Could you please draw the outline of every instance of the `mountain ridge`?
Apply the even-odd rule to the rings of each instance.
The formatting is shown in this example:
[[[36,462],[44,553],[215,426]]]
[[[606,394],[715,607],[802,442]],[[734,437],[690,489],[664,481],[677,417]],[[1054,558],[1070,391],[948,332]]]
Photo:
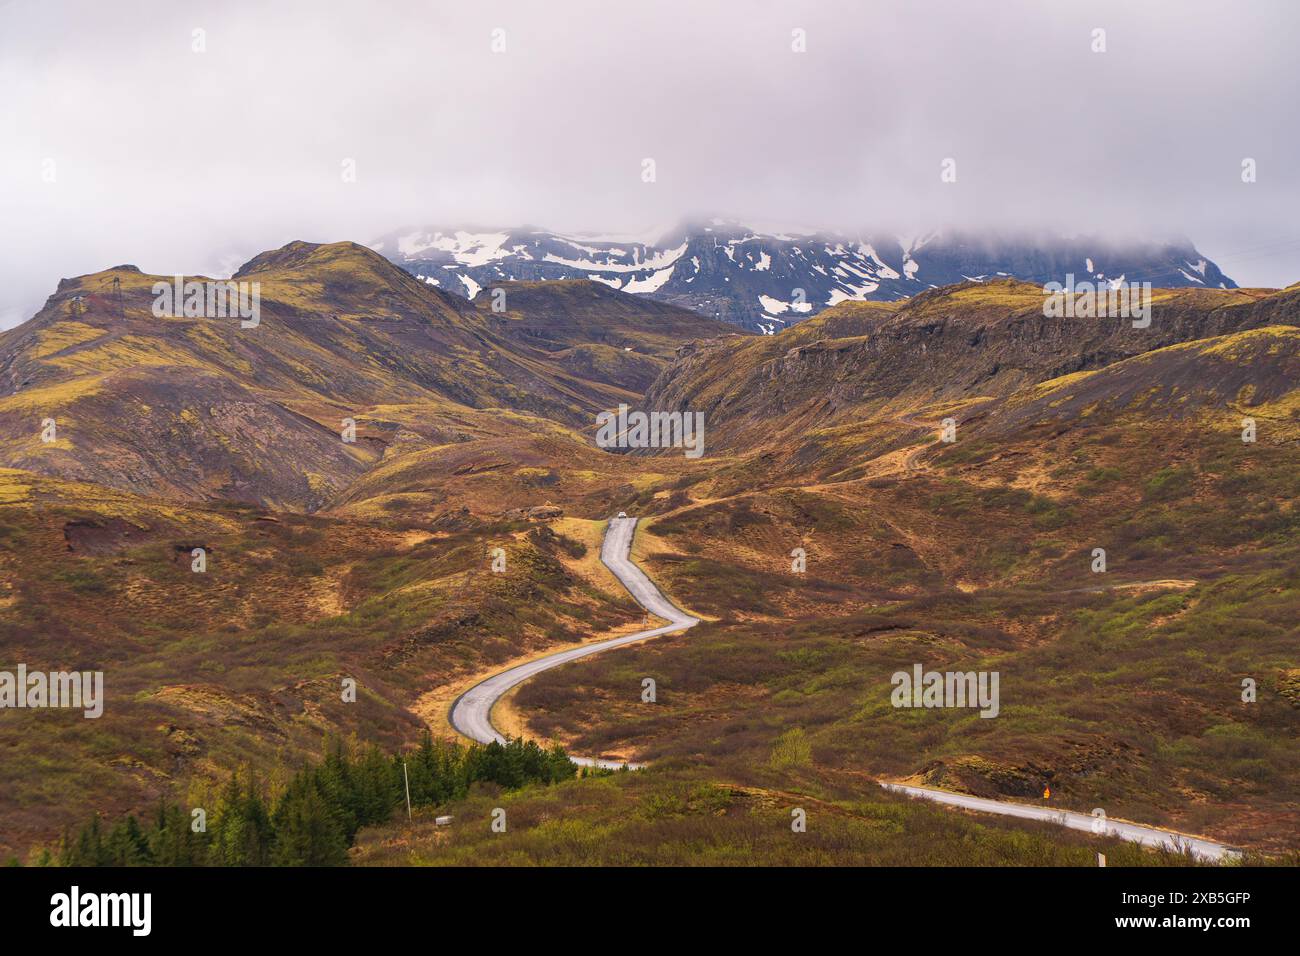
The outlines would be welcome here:
[[[704,411],[715,448],[738,448],[800,437],[806,429],[862,418],[898,415],[924,405],[1006,397],[1019,388],[1073,372],[1097,369],[1162,347],[1272,324],[1300,325],[1300,295],[1292,291],[1174,289],[1153,293],[1151,327],[1135,329],[1127,318],[1045,318],[1040,288],[1011,279],[989,283],[948,286],[899,303],[842,303],[776,337],[702,343],[684,347],[647,392],[647,404],[658,409]]]
[[[1146,330],[1124,319],[1047,318],[1039,286],[1009,279],[955,284],[897,301],[844,301],[771,337],[589,281],[502,282],[469,301],[438,290],[356,243],[293,243],[253,259],[238,275],[261,284],[261,322],[153,315],[152,277],[126,267],[64,281],[36,317],[0,339],[0,638],[32,666],[111,670],[114,700],[102,721],[55,722],[31,710],[0,722],[0,748],[13,756],[0,849],[52,839],[90,812],[143,812],[244,764],[262,774],[315,752],[329,735],[399,745],[444,732],[445,703],[507,661],[548,652],[580,635],[637,629],[643,613],[599,564],[603,522],[623,510],[639,519],[637,563],[705,621],[688,641],[642,644],[531,680],[516,695],[519,733],[588,752],[653,760],[672,784],[818,786],[824,794],[874,794],[874,779],[902,779],[1005,799],[1036,797],[1048,783],[1061,806],[1092,806],[1257,848],[1295,844],[1294,685],[1296,437],[1300,432],[1300,285],[1283,290],[1158,289]],[[888,674],[919,659],[941,669],[1014,672],[1003,718],[972,737],[961,713],[901,721],[889,703]],[[597,447],[593,413],[621,403],[708,413],[705,456],[695,461],[672,449]],[[627,674],[660,674],[659,708],[647,716]],[[1259,706],[1239,709],[1236,674],[1259,676]],[[71,784],[51,793],[44,769],[52,752]],[[771,759],[805,740],[793,779]],[[1088,570],[1092,547],[1105,548],[1114,578]],[[344,677],[365,689],[354,704],[339,699]],[[958,424],[955,443],[935,440],[944,417]],[[1242,442],[1242,417],[1257,417],[1258,441]]]
[[[590,285],[505,291],[506,310],[499,314],[431,287],[357,243],[291,243],[255,257],[236,273],[236,281],[256,281],[261,291],[257,327],[243,328],[239,319],[154,315],[154,285],[175,279],[123,268],[64,280],[33,319],[0,335],[0,461],[69,480],[95,480],[130,492],[190,499],[233,498],[288,510],[317,510],[325,506],[392,449],[491,439],[509,442],[546,431],[529,417],[565,428],[585,427],[601,409],[636,399],[687,337],[739,331],[670,306]],[[55,421],[57,440],[43,442],[41,422]],[[356,441],[340,441],[340,428],[355,421]],[[606,329],[593,322],[592,310],[614,317]]]
[[[503,281],[545,281],[586,277],[620,290],[678,305],[768,335],[843,301],[895,301],[956,282],[1015,278],[1032,282],[1066,281],[1149,282],[1158,287],[1236,288],[1236,284],[1188,240],[1161,242],[1118,241],[1093,237],[1041,237],[937,231],[905,238],[881,233],[757,230],[736,222],[716,219],[686,223],[653,236],[619,237],[561,233],[530,227],[470,231],[429,228],[389,232],[369,245],[427,283],[473,300],[486,286]]]

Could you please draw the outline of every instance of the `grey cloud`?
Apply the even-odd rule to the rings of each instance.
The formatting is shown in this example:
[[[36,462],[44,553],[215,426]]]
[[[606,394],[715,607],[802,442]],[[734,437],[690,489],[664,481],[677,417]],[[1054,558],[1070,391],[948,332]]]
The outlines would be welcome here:
[[[639,232],[689,216],[710,215],[818,227],[916,232],[938,225],[1162,237],[1186,234],[1242,284],[1281,285],[1300,279],[1300,169],[1293,93],[1300,84],[1293,48],[1300,8],[1289,1],[1050,3],[1028,0],[876,3],[664,0],[651,4],[397,2],[48,4],[0,3],[0,203],[2,210],[0,328],[30,316],[60,278],[130,261],[152,272],[208,272],[294,238],[367,240],[403,225],[538,224],[560,229]],[[1239,165],[1246,156],[1258,161],[1258,183],[1242,184]],[[958,182],[940,183],[940,162],[956,159]],[[658,182],[641,183],[641,160],[656,160]],[[1090,52],[1093,29],[1106,29],[1107,53]],[[343,159],[356,159],[357,183],[339,179]],[[807,53],[790,50],[794,28],[807,31]],[[491,30],[505,30],[506,52],[491,53]],[[206,30],[206,53],[190,51],[194,29]],[[54,184],[40,179],[47,158],[57,164]]]

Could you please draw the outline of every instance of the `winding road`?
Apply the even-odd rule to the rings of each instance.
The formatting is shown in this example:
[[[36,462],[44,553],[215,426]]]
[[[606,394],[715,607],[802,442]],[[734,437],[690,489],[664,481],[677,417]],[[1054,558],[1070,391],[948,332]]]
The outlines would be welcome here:
[[[617,517],[610,520],[601,548],[601,560],[646,611],[670,622],[663,626],[558,652],[509,668],[482,681],[469,689],[452,704],[449,721],[459,733],[481,743],[505,742],[505,737],[491,724],[492,707],[512,688],[538,674],[570,662],[619,647],[690,628],[700,621],[676,607],[629,558],[637,518]],[[641,765],[583,757],[570,757],[574,762],[582,765],[615,769],[625,766],[635,769]]]
[[[505,742],[505,738],[491,723],[492,708],[508,691],[535,675],[567,663],[633,643],[691,628],[700,621],[675,606],[629,557],[637,518],[617,517],[610,520],[601,548],[601,560],[645,610],[669,622],[662,626],[557,652],[504,670],[471,687],[451,704],[450,721],[456,731],[480,743]],[[1199,858],[1217,863],[1240,855],[1238,849],[1187,834],[1111,819],[1101,820],[1080,812],[975,797],[948,791],[881,781],[880,785],[886,790],[974,811],[1059,824],[1070,828],[1117,837],[1145,845],[1179,851],[1186,849]],[[585,757],[570,757],[580,765],[616,769],[627,767],[634,770],[645,765]]]

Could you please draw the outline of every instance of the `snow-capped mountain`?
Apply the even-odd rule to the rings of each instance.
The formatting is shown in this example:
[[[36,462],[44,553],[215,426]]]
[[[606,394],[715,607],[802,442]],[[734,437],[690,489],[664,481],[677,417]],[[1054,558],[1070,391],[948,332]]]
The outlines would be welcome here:
[[[1010,276],[1033,282],[1096,281],[1150,282],[1157,287],[1201,286],[1232,289],[1237,285],[1188,242],[1117,243],[1094,237],[1056,238],[999,237],[938,232],[912,237],[849,235],[822,232],[760,231],[728,220],[683,225],[662,235],[637,237],[566,235],[530,227],[495,230],[401,230],[380,238],[371,247],[432,285],[471,298],[495,282],[587,278],[629,293],[645,295],[769,334],[844,300],[893,300],[954,282]]]

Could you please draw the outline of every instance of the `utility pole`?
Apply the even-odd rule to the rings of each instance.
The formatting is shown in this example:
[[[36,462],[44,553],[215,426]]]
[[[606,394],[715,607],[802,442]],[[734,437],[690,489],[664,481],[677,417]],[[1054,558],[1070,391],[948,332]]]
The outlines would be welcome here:
[[[113,275],[111,279],[112,301],[116,307],[119,319],[124,317],[124,302],[120,285],[120,277]]]
[[[409,775],[407,769],[406,761],[403,759],[403,767],[405,790],[405,794],[408,813],[408,822],[412,821],[411,805],[409,789]]]

